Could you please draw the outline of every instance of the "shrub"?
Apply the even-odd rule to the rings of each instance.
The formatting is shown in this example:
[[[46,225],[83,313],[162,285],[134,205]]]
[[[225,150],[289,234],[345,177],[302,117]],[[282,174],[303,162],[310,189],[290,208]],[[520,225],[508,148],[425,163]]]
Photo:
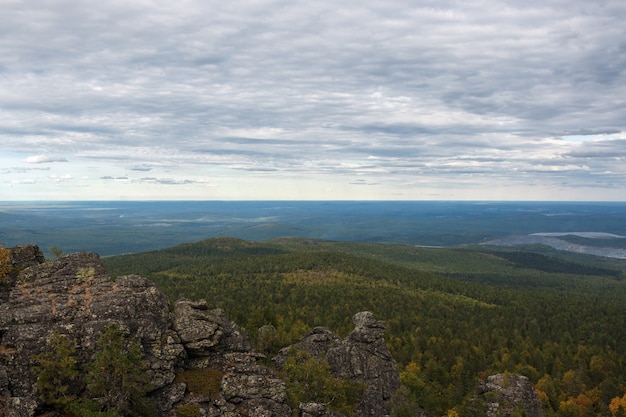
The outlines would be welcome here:
[[[9,275],[12,270],[12,266],[10,260],[10,256],[11,252],[10,249],[5,248],[0,244],[0,283],[8,282],[9,278]]]
[[[187,386],[187,392],[203,395],[207,395],[214,399],[219,398],[220,392],[220,385],[222,380],[223,374],[221,371],[209,368],[182,371],[176,374],[175,382],[179,383],[184,382]]]
[[[195,403],[191,404],[182,405],[176,408],[176,416],[179,417],[200,417],[201,413],[200,412],[200,408],[199,404]]]
[[[100,403],[91,399],[84,398],[73,401],[66,406],[66,411],[71,415],[77,417],[122,417],[116,410],[110,410],[102,411]]]
[[[306,352],[293,349],[290,353],[283,368],[287,381],[287,392],[292,408],[296,408],[302,402],[315,402],[322,403],[334,410],[349,416],[353,416],[357,403],[364,391],[364,387],[362,383],[336,377],[332,374],[330,366],[324,357],[315,358]]]

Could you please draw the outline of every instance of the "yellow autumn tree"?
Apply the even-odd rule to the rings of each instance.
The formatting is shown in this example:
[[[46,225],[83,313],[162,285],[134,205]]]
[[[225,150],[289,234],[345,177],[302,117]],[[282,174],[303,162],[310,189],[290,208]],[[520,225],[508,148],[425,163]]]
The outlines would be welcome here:
[[[609,405],[609,408],[611,412],[613,417],[626,417],[626,393],[623,397],[616,397],[612,399]]]
[[[451,408],[453,409],[449,409],[445,415],[442,417],[460,417],[460,416],[456,408]]]
[[[0,283],[7,278],[11,270],[10,255],[10,249],[5,248],[0,244]]]

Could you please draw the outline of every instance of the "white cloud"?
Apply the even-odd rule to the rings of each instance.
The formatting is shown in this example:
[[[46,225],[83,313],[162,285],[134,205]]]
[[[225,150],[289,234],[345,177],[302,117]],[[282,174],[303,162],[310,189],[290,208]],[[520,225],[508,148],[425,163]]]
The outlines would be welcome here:
[[[68,162],[66,158],[60,157],[53,157],[45,155],[34,155],[36,156],[31,156],[24,159],[24,162],[32,164],[52,163],[55,162]]]
[[[35,184],[36,182],[35,180],[31,179],[21,179],[17,180],[11,181],[11,184],[18,185],[26,185]]]
[[[74,178],[71,175],[67,174],[63,175],[52,175],[48,177],[55,182],[60,182],[70,180]]]

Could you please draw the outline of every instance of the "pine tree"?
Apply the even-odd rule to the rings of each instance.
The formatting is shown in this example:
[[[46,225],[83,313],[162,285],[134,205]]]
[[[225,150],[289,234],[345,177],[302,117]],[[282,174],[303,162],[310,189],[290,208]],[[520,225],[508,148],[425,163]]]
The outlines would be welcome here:
[[[79,372],[76,367],[77,361],[74,344],[68,339],[57,331],[55,331],[48,342],[49,350],[46,352],[36,356],[35,359],[38,363],[34,368],[38,375],[37,386],[39,390],[40,396],[43,402],[56,408],[62,408],[72,402],[76,397],[71,391],[71,385],[78,378]]]
[[[94,362],[90,364],[86,378],[88,393],[92,396],[98,398],[106,410],[116,410],[120,415],[125,415],[144,399],[148,384],[147,376],[142,361],[142,354],[137,342],[126,340],[124,333],[114,324],[106,329],[100,337],[97,343],[97,351]]]

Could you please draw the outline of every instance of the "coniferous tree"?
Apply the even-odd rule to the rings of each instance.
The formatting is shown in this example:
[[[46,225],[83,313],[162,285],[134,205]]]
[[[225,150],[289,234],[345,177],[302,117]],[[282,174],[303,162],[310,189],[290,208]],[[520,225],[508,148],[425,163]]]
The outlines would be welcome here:
[[[98,399],[106,410],[115,410],[122,415],[126,415],[136,406],[143,402],[148,385],[147,375],[142,362],[142,354],[137,342],[127,340],[124,334],[117,325],[113,324],[104,331],[97,342],[97,351],[94,362],[90,364],[86,378],[88,394]]]
[[[76,366],[77,362],[74,344],[68,339],[56,330],[48,342],[49,350],[46,352],[36,356],[35,359],[38,363],[34,368],[38,375],[37,385],[41,398],[44,403],[58,408],[62,408],[66,406],[76,398],[75,394],[71,393],[71,385],[78,378],[79,372]]]

